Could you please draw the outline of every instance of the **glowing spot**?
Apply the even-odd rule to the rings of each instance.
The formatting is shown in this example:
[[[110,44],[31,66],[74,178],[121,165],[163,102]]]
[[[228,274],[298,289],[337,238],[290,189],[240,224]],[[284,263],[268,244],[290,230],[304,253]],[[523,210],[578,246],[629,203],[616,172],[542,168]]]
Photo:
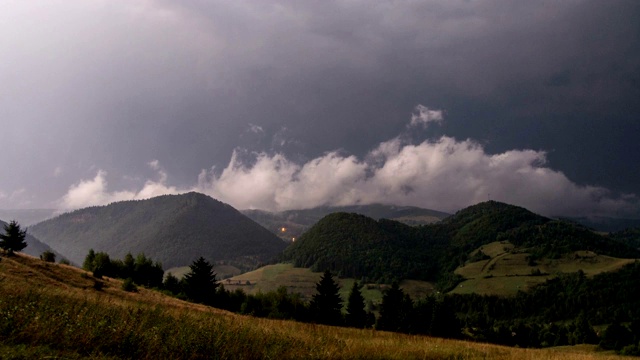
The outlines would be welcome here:
[[[287,231],[287,228],[285,227],[283,227],[279,230],[283,233]]]
[[[292,239],[292,242],[295,242],[296,240],[296,239],[294,236]]]

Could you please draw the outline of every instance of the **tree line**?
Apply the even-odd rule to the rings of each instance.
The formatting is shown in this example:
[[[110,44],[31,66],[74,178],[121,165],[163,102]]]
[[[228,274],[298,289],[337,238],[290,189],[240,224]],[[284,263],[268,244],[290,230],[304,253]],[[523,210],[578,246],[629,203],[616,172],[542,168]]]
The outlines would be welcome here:
[[[450,338],[461,338],[522,347],[542,347],[581,344],[599,344],[602,349],[613,349],[624,354],[640,354],[640,288],[636,285],[640,275],[640,262],[633,263],[614,273],[605,273],[588,278],[581,272],[561,275],[526,292],[521,292],[512,297],[472,295],[433,295],[417,300],[412,299],[395,282],[385,291],[376,317],[367,307],[361,291],[363,283],[354,283],[345,302],[339,295],[340,288],[331,272],[326,270],[316,285],[316,292],[309,303],[298,294],[289,293],[285,286],[269,293],[247,294],[241,289],[228,291],[219,283],[212,264],[202,257],[193,262],[182,280],[168,273],[162,281],[161,265],[141,254],[136,257],[128,256],[123,260],[110,260],[112,264],[104,266],[108,255],[91,251],[85,261],[87,270],[96,270],[103,275],[121,277],[126,276],[139,285],[150,286],[182,299],[252,316],[292,320],[337,326],[364,328]],[[112,274],[104,271],[111,268]]]

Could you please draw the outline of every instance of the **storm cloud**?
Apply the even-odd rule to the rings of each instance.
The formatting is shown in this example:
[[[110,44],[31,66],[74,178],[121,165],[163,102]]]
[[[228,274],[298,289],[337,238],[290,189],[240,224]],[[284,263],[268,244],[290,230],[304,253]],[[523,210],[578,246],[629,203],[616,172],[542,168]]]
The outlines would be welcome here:
[[[0,124],[2,155],[13,166],[0,176],[0,208],[55,207],[73,208],[97,203],[198,189],[236,206],[280,209],[328,203],[369,202],[404,203],[450,211],[489,197],[557,214],[591,213],[638,214],[634,194],[640,193],[640,169],[637,163],[640,105],[640,3],[633,1],[386,1],[198,1],[180,2],[156,0],[129,2],[94,0],[49,0],[41,2],[6,1],[0,16]]]

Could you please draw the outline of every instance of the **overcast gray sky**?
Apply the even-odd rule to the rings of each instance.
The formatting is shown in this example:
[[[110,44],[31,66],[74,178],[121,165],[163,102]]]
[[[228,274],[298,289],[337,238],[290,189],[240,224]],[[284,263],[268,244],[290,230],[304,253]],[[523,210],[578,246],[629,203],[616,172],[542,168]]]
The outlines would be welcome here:
[[[380,202],[453,211],[490,198],[522,206],[547,215],[602,215],[639,217],[640,171],[640,5],[639,1],[471,1],[367,1],[231,1],[1,0],[0,5],[0,144],[3,165],[0,174],[0,208],[75,208],[168,193],[198,190],[240,208],[279,210],[317,206]]]

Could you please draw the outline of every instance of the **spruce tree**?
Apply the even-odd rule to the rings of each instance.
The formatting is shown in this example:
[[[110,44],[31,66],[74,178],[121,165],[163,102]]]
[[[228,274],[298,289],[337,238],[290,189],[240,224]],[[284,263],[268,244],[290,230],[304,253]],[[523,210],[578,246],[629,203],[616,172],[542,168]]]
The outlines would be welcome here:
[[[367,323],[367,314],[365,310],[365,305],[364,298],[360,290],[360,287],[357,281],[355,281],[350,292],[347,305],[347,313],[345,317],[346,325],[349,326],[359,328],[364,328]]]
[[[202,257],[201,257],[190,265],[190,271],[184,277],[183,281],[185,293],[190,300],[194,302],[210,305],[214,305],[215,301],[216,290],[219,285],[216,279],[216,275],[213,269],[213,265]]]
[[[413,303],[409,296],[405,294],[403,290],[399,288],[399,284],[397,282],[393,282],[392,287],[385,291],[381,305],[380,314],[376,328],[382,330],[404,332],[408,332],[411,312],[413,311]]]
[[[342,309],[342,300],[339,294],[340,287],[334,280],[330,271],[326,270],[321,279],[316,285],[317,292],[313,297],[311,303],[311,311],[316,322],[329,325],[341,325],[343,321],[341,309]]]
[[[25,239],[26,235],[26,229],[22,231],[19,225],[14,219],[8,224],[4,224],[4,229],[5,233],[0,235],[0,248],[4,249],[10,256],[15,252],[20,251],[27,246]]]

